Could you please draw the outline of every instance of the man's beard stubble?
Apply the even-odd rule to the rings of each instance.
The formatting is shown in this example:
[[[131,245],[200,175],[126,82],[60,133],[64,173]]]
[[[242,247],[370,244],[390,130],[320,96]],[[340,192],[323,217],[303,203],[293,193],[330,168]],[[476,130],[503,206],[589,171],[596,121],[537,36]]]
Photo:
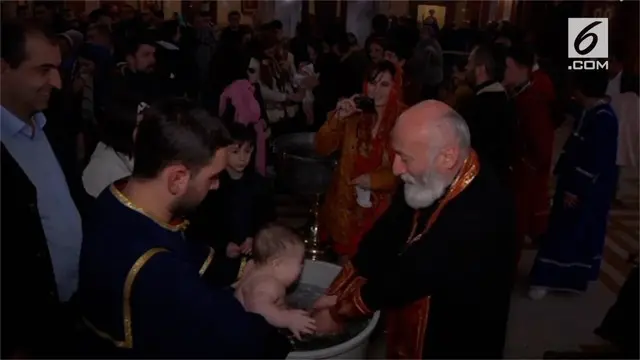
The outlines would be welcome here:
[[[195,210],[198,206],[204,199],[203,197],[199,196],[195,190],[190,187],[186,193],[181,197],[175,200],[171,207],[171,212],[174,218],[185,216]]]
[[[446,177],[434,170],[430,170],[417,179],[408,174],[402,174],[401,177],[404,182],[404,192],[405,200],[409,206],[415,209],[422,209],[430,206],[437,200],[443,196],[451,181]]]
[[[465,78],[466,82],[472,86],[476,86],[477,85],[476,82],[475,73],[472,71],[466,71],[465,76]]]

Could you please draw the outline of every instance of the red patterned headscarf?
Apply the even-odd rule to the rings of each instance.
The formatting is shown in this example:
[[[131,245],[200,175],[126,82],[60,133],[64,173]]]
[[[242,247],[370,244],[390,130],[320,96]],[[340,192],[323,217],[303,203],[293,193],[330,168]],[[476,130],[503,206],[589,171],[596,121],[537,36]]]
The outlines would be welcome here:
[[[380,124],[379,133],[383,133],[386,131],[390,131],[391,127],[393,127],[401,109],[405,109],[402,103],[402,88],[403,80],[402,82],[403,72],[400,66],[394,64],[395,70],[395,74],[393,78],[393,84],[389,94],[389,97],[383,114],[383,118]],[[363,93],[366,97],[368,94],[368,81],[371,77],[367,77],[363,85]],[[377,67],[374,67],[374,74],[375,72]]]

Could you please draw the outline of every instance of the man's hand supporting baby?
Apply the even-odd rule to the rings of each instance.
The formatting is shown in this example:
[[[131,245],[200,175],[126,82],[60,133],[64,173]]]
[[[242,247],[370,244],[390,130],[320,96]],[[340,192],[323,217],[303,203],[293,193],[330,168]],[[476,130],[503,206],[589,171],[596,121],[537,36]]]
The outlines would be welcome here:
[[[315,322],[306,311],[298,309],[286,309],[282,300],[285,290],[282,285],[272,278],[263,278],[257,286],[247,289],[250,294],[244,294],[245,304],[246,310],[252,312],[262,315],[271,324],[277,327],[289,329],[297,339],[301,339],[301,334],[312,334],[315,330]]]

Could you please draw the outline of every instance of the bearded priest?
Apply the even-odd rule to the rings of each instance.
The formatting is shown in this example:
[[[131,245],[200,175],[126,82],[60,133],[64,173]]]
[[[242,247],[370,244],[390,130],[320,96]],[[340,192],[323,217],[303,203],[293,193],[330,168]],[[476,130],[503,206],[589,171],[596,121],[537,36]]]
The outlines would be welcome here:
[[[387,322],[387,358],[502,358],[511,293],[516,267],[516,234],[513,202],[491,168],[482,165],[470,144],[469,130],[464,119],[444,103],[432,100],[419,103],[402,114],[391,133],[394,152],[393,172],[404,180],[404,191],[398,191],[389,208],[363,238],[356,254],[343,268],[323,297],[314,304],[316,325],[318,333],[333,333],[341,331],[345,323],[353,319],[367,317],[377,310],[384,310]]]

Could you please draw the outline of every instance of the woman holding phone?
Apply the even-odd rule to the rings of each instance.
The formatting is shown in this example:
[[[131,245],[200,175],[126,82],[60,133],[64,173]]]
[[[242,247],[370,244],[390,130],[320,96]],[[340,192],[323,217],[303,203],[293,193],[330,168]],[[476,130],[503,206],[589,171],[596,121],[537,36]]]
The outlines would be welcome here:
[[[363,87],[363,94],[339,101],[335,110],[329,113],[328,119],[316,134],[316,151],[322,155],[329,155],[335,152],[340,152],[340,159],[321,211],[319,221],[321,239],[331,240],[335,251],[343,261],[355,254],[359,240],[389,204],[392,193],[396,186],[396,179],[392,172],[393,153],[390,143],[390,133],[398,117],[406,107],[401,101],[401,83],[394,81],[397,69],[391,62],[383,61],[375,65]]]

